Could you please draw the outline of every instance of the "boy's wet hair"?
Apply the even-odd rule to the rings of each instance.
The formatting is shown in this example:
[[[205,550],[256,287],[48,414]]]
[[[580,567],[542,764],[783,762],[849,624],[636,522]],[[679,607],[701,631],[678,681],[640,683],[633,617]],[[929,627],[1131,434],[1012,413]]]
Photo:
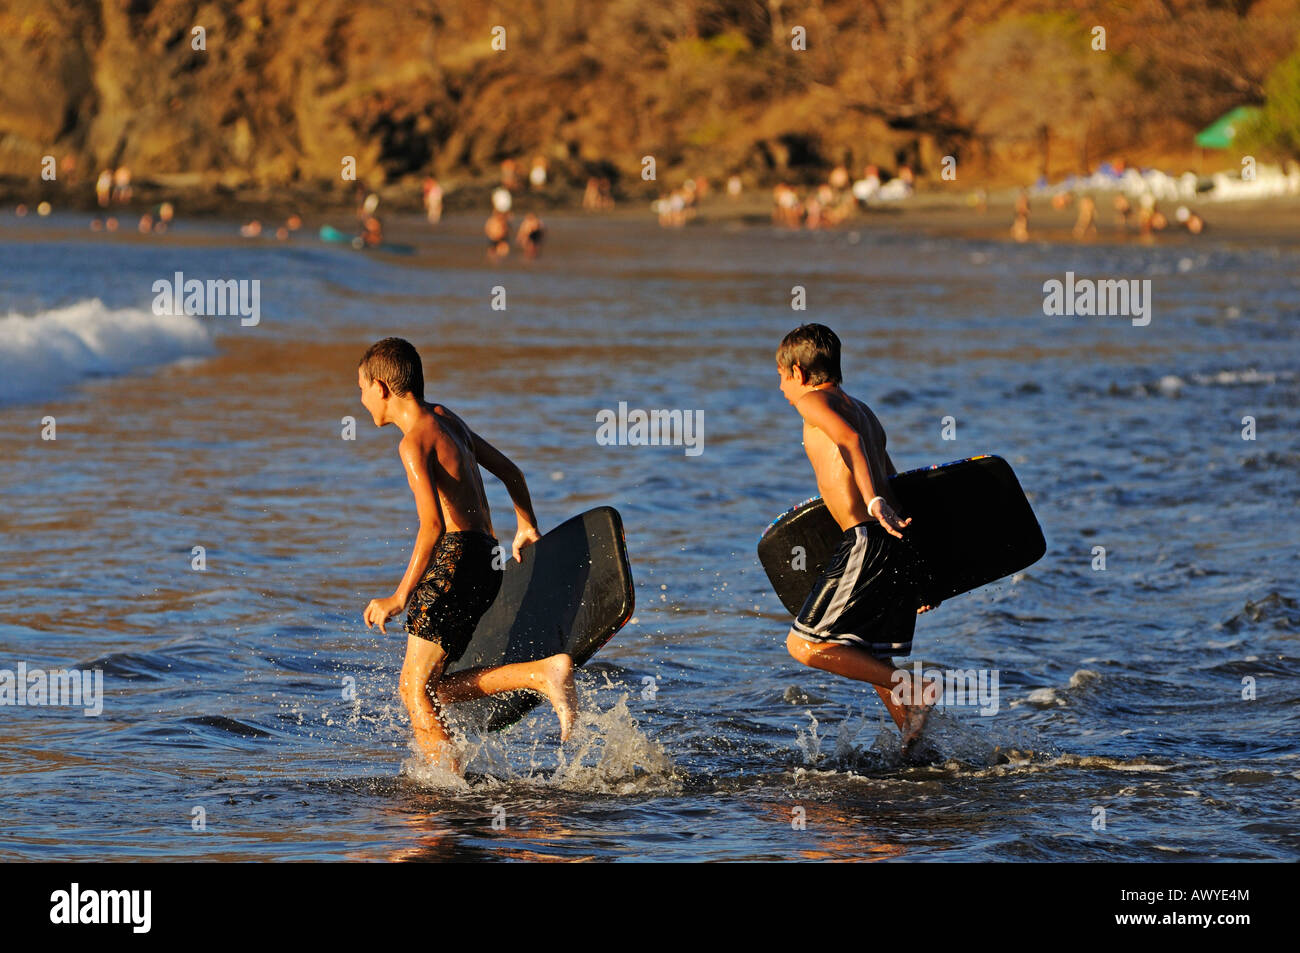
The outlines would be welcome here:
[[[813,385],[830,382],[838,385],[842,381],[840,360],[841,344],[836,334],[828,327],[818,324],[805,324],[789,332],[783,339],[776,353],[776,359],[781,369],[788,374],[796,363],[803,371],[807,383]]]
[[[424,383],[421,358],[412,344],[402,338],[390,337],[381,340],[370,346],[360,360],[359,365],[368,381],[383,380],[393,394],[397,396],[411,395],[418,400],[424,400]]]

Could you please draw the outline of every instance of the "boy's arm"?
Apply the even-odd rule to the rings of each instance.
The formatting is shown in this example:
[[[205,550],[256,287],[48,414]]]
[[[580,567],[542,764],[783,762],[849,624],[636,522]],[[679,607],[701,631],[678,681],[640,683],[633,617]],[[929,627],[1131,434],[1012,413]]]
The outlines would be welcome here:
[[[427,460],[427,448],[422,447],[414,440],[404,437],[399,446],[399,452],[408,481],[416,502],[419,519],[419,528],[411,557],[406,572],[393,595],[385,599],[371,600],[363,614],[363,619],[367,626],[375,625],[384,633],[384,622],[404,608],[427,568],[436,544],[444,529],[433,478],[429,471]]]
[[[419,446],[416,441],[403,438],[398,450],[416,503],[419,523],[416,540],[406,572],[393,597],[405,606],[426,570],[436,545],[444,530],[435,482],[428,465],[426,448]]]
[[[878,495],[870,473],[870,468],[862,437],[854,427],[832,408],[826,398],[815,392],[804,397],[796,406],[802,417],[810,424],[823,432],[834,442],[846,464],[864,501],[871,507],[874,497]],[[882,498],[878,506],[874,507],[877,518],[891,534],[901,538],[901,531],[911,520],[900,520],[887,501]]]
[[[523,473],[510,459],[476,433],[471,432],[474,452],[479,465],[496,477],[505,485],[513,503],[519,527],[512,547],[515,560],[522,562],[522,549],[528,545],[537,542],[540,538],[537,523],[530,496]]]

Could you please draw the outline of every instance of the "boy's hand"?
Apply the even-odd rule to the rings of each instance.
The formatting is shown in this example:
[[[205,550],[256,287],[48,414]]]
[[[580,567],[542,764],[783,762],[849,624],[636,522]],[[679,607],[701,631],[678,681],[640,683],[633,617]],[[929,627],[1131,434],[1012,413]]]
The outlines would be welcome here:
[[[541,537],[536,527],[530,524],[520,523],[513,545],[513,555],[516,561],[522,563],[522,552],[524,548],[539,541]]]
[[[882,497],[874,508],[878,522],[894,537],[903,538],[901,530],[907,527],[912,521],[911,516],[905,520],[900,519],[898,515],[888,503]]]
[[[388,598],[371,600],[364,611],[363,618],[367,627],[376,626],[382,633],[386,634],[384,625],[388,619],[402,610],[405,604],[394,595]]]

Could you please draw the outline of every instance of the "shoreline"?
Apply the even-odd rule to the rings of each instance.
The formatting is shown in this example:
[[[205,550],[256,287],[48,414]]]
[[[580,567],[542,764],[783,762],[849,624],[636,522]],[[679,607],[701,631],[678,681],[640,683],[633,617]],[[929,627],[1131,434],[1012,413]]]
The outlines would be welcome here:
[[[212,245],[211,228],[229,224],[231,243],[274,242],[275,225],[294,212],[302,216],[303,226],[287,243],[317,242],[317,229],[325,224],[348,228],[356,221],[352,206],[319,202],[318,195],[312,205],[284,200],[223,207],[177,205],[177,223],[202,224],[207,234],[170,231],[163,234],[139,233],[135,221],[157,203],[135,201],[115,209],[100,209],[95,204],[55,207],[55,220],[41,219],[30,205],[24,217],[16,215],[13,201],[0,203],[0,240],[41,241],[92,238],[155,244]],[[1079,241],[1072,235],[1076,209],[1052,209],[1046,196],[1032,196],[1028,244],[1202,244],[1208,241],[1266,241],[1288,245],[1300,242],[1300,196],[1185,203],[1205,218],[1206,230],[1194,236],[1175,222],[1151,236],[1141,236],[1133,223],[1124,229],[1107,203],[1098,200],[1097,235]],[[972,207],[965,192],[923,192],[896,203],[874,205],[858,211],[839,224],[816,230],[834,233],[882,231],[1015,244],[1011,234],[1016,188],[989,194],[985,211]],[[654,226],[657,220],[647,202],[623,202],[611,210],[589,211],[558,196],[524,191],[516,199],[512,219],[534,211],[550,222],[568,225],[590,221]],[[477,243],[488,201],[480,206],[448,209],[441,222],[431,226],[419,210],[394,204],[387,209],[385,236],[388,241],[421,243],[439,235],[445,238],[471,233]],[[772,204],[769,193],[752,190],[736,199],[714,195],[702,200],[686,229],[772,227]],[[122,223],[116,232],[90,231],[90,221],[112,214]],[[258,238],[241,237],[240,224],[255,219],[264,222],[268,233]],[[85,216],[83,227],[65,224],[72,216]],[[1162,203],[1162,208],[1172,211],[1176,203]]]

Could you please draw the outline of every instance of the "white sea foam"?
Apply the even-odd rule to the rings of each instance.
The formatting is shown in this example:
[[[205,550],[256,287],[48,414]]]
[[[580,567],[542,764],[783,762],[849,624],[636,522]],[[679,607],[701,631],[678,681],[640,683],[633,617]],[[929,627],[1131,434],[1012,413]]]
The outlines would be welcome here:
[[[0,319],[0,404],[42,400],[59,394],[89,378],[116,375],[145,367],[163,365],[184,358],[213,353],[212,337],[200,319],[189,315],[155,315],[151,310],[131,308],[111,310],[98,299],[87,299],[68,306],[27,315],[11,312]]]

